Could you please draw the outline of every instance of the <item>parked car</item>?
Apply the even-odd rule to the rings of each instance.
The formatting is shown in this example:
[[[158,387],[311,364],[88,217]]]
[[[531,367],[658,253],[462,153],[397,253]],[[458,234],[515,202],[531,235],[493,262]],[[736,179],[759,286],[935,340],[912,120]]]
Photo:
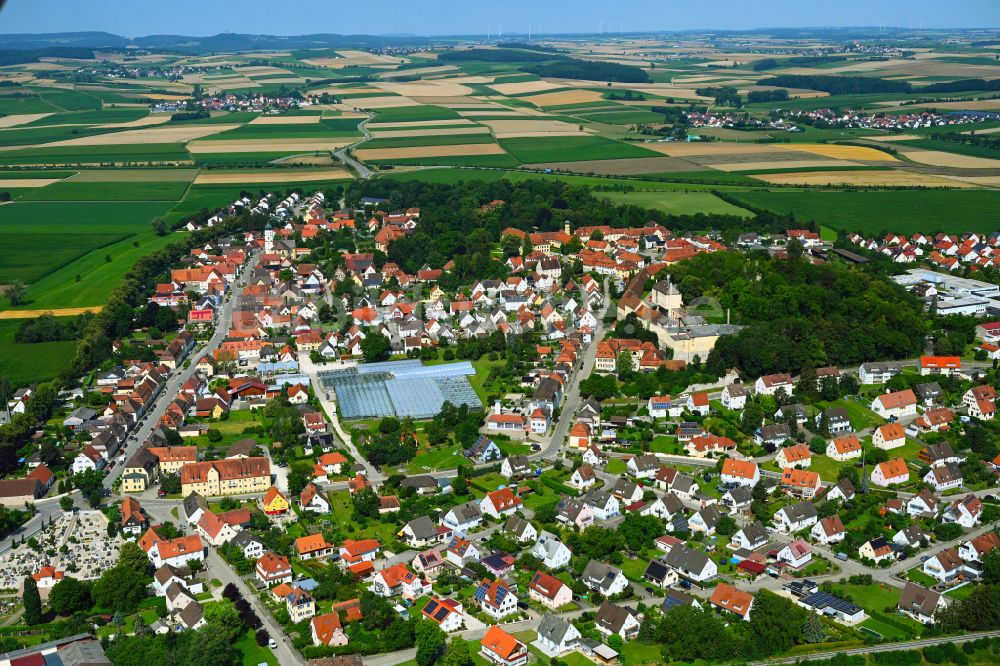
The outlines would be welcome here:
[[[167,492],[164,490],[160,489],[157,494],[158,498],[162,498],[167,496]]]

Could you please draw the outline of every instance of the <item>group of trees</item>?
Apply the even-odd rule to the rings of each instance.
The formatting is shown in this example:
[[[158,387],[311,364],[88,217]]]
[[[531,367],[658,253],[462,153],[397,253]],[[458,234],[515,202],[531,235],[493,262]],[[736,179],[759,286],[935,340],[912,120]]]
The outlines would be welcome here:
[[[962,144],[995,150],[1000,150],[1000,139],[994,135],[959,132],[944,132],[931,134],[932,139]]]
[[[16,343],[26,344],[70,340],[76,340],[86,328],[94,315],[90,312],[81,313],[75,317],[67,317],[57,318],[49,311],[34,318],[22,320],[14,335]]]
[[[676,606],[664,614],[650,613],[641,627],[639,638],[660,644],[664,661],[693,662],[698,660],[719,661],[758,659],[783,652],[798,644],[823,641],[822,625],[816,617],[789,600],[765,590],[760,590],[754,594],[753,612],[749,621],[726,622],[711,611],[690,606]]]
[[[697,256],[666,269],[687,300],[707,295],[732,312],[732,321],[745,327],[736,334],[721,337],[707,359],[708,370],[720,373],[734,366],[750,377],[777,372],[793,372],[828,365],[851,365],[874,359],[903,358],[918,354],[923,347],[925,328],[923,306],[914,296],[884,278],[835,263],[814,265],[789,252],[789,260],[768,257],[760,253],[747,254],[724,252]]]
[[[380,421],[378,433],[372,435],[368,444],[366,457],[371,464],[379,466],[387,465],[392,466],[402,464],[413,458],[416,452],[417,443],[414,426],[411,418],[407,417],[401,421],[393,417],[385,417]]]

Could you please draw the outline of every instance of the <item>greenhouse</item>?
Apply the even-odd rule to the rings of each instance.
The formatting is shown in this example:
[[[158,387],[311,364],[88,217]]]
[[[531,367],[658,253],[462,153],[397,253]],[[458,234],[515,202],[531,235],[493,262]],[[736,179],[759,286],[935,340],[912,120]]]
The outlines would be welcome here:
[[[419,360],[363,364],[344,370],[321,373],[320,378],[324,388],[336,394],[341,416],[346,419],[375,418],[388,416],[422,418],[430,418],[438,413],[446,400],[455,405],[465,404],[481,409],[481,402],[467,379],[476,372],[469,361],[425,367]]]

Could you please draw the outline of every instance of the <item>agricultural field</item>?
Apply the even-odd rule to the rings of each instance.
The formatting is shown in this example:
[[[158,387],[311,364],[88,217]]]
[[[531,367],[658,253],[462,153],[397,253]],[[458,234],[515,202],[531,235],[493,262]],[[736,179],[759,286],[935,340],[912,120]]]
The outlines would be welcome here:
[[[782,213],[794,213],[799,220],[814,220],[833,229],[854,231],[864,234],[877,234],[883,230],[892,230],[897,233],[914,233],[919,231],[938,230],[989,232],[995,230],[995,221],[984,217],[981,212],[1000,206],[1000,192],[990,190],[880,191],[805,191],[757,190],[731,193],[739,200],[752,206]]]

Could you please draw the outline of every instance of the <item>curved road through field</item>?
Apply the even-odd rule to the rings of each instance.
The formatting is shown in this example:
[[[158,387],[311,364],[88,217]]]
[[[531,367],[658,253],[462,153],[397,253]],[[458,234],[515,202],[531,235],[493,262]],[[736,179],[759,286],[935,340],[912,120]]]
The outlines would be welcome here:
[[[365,125],[375,116],[370,113],[358,123],[358,128],[363,137],[354,143],[331,152],[333,156],[347,167],[355,171],[361,179],[367,180],[372,178],[374,174],[368,167],[350,155],[348,151],[353,150],[364,143],[374,138]]]

